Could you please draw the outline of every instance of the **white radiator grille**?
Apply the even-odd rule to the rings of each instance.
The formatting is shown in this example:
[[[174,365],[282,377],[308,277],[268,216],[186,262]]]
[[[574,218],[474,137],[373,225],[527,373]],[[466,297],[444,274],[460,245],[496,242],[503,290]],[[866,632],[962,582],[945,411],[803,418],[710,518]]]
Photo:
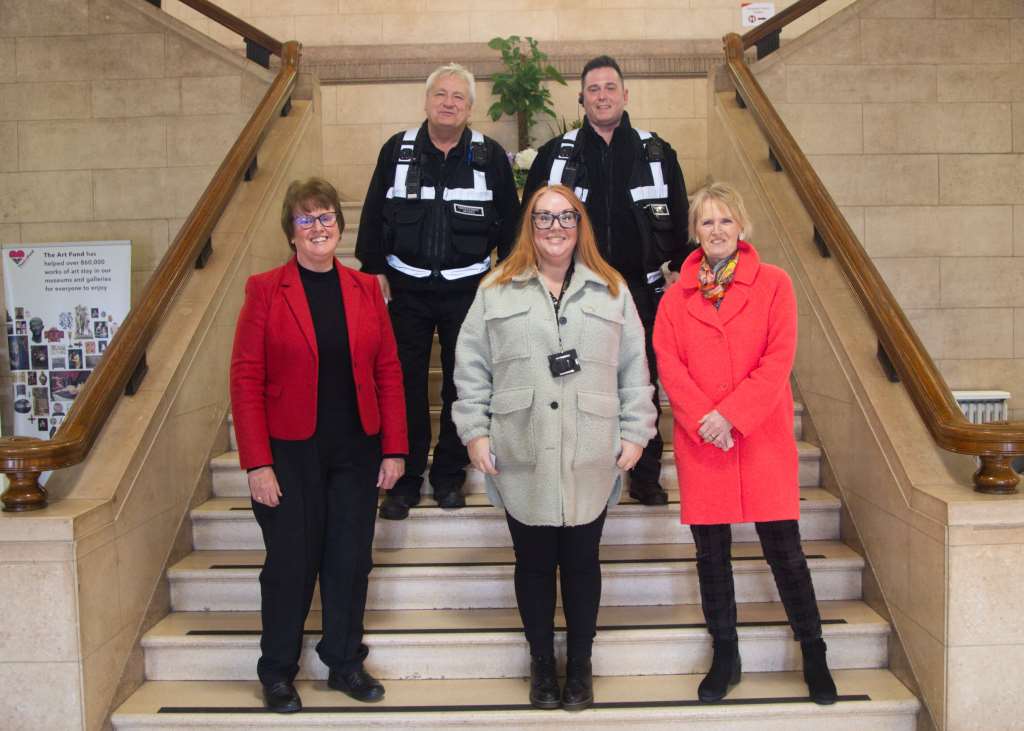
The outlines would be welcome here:
[[[1005,391],[952,391],[953,395],[969,422],[976,424],[987,423],[999,421],[1007,421],[1009,417],[1008,410],[1008,401],[1011,394]]]

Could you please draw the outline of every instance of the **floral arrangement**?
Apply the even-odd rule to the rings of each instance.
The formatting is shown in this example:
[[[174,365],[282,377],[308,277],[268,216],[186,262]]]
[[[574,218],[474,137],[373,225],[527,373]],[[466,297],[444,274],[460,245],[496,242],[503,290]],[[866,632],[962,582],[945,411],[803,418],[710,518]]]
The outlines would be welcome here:
[[[524,188],[531,167],[538,154],[536,149],[529,147],[516,153],[508,153],[509,160],[512,166],[516,187],[520,189]]]

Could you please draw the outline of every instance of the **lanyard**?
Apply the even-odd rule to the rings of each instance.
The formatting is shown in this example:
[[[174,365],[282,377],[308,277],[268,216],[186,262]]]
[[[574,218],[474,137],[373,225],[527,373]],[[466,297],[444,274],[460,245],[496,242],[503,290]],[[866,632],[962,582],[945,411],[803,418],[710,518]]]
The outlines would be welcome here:
[[[566,272],[558,297],[548,292],[553,304],[555,315],[557,320],[561,302],[570,283],[574,268],[574,262],[570,262],[570,265]]]

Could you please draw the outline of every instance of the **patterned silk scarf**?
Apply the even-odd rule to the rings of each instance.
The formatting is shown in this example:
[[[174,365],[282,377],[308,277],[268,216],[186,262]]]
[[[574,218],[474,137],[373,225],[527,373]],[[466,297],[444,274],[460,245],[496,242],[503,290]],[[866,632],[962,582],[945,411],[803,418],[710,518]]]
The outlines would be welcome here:
[[[731,257],[719,263],[712,269],[706,257],[702,256],[698,272],[698,280],[701,292],[704,297],[712,302],[716,309],[719,307],[728,287],[733,279],[739,256],[739,249]]]

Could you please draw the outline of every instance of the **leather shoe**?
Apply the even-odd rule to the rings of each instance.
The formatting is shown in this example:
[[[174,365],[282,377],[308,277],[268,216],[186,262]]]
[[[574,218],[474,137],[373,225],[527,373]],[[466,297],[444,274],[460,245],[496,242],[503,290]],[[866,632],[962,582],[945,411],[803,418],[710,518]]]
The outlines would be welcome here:
[[[435,498],[439,507],[447,509],[463,508],[466,504],[465,498],[462,494],[460,489],[454,489],[441,492],[435,494]]]
[[[265,705],[268,710],[279,713],[294,713],[302,710],[301,699],[293,684],[287,681],[279,681],[268,685],[263,685],[262,689]]]
[[[533,707],[546,710],[556,709],[560,707],[560,690],[556,673],[556,665],[554,656],[534,656],[531,661],[531,671],[529,701]]]
[[[385,690],[382,684],[361,667],[355,670],[343,673],[330,670],[327,683],[329,687],[344,693],[355,700],[368,703],[380,701],[385,696]]]
[[[651,506],[666,505],[668,502],[668,495],[658,483],[644,483],[637,481],[632,481],[630,485],[629,495],[643,505]]]
[[[414,500],[410,498],[396,494],[388,493],[384,498],[379,507],[379,516],[384,519],[393,520],[403,520],[408,516],[410,507],[417,504],[419,500],[418,498]]]
[[[568,658],[566,666],[566,680],[562,695],[562,709],[572,712],[580,711],[590,707],[594,701],[592,682],[592,671],[591,658]]]

